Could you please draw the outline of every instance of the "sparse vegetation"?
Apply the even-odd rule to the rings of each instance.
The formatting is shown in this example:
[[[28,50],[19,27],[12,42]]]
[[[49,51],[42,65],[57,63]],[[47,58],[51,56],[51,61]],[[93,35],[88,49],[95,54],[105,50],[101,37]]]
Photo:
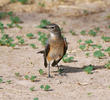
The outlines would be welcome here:
[[[42,85],[39,87],[45,91],[49,91],[51,87],[49,86],[51,85]]]
[[[98,50],[94,52],[94,56],[100,59],[104,57],[105,56],[104,52],[103,54],[101,50]]]
[[[42,32],[38,32],[38,36],[39,36],[38,40],[40,41],[42,45],[46,45],[46,43],[48,39],[46,34]]]
[[[68,63],[72,62],[74,58],[75,57],[68,57],[68,54],[66,54],[65,56],[64,54],[63,60],[62,58],[63,62]]]
[[[87,65],[89,66],[85,66],[83,70],[88,74],[92,74],[93,72],[92,73],[94,66],[92,65]]]

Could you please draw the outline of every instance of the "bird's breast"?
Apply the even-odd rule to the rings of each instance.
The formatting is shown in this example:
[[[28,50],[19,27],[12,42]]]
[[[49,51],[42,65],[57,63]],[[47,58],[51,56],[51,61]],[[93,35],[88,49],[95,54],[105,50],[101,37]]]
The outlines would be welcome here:
[[[64,44],[63,40],[58,40],[56,41],[50,41],[50,50],[47,57],[48,61],[55,60],[56,60],[62,57],[64,52]]]

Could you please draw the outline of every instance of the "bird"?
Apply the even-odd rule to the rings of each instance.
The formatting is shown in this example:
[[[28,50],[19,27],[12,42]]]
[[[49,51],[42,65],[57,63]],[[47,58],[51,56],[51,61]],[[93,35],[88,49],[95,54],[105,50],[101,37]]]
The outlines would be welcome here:
[[[50,34],[49,33],[49,37],[47,41],[45,46],[45,50],[37,52],[39,53],[43,53],[44,61],[44,65],[46,69],[48,66],[48,77],[51,77],[50,72],[50,66],[56,66],[56,64],[58,68],[59,68],[58,64],[63,57],[65,55],[68,48],[68,44],[67,43],[66,38],[64,38],[61,34],[61,30],[59,26],[56,24],[53,23],[49,24],[41,28],[49,30]]]

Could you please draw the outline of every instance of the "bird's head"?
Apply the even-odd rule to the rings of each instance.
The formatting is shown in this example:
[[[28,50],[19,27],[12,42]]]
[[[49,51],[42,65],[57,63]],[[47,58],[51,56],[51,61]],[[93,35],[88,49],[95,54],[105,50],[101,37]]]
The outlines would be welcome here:
[[[56,24],[51,24],[53,23],[49,24],[46,26],[41,28],[48,29],[49,30],[51,34],[57,35],[61,35],[61,31],[59,26]]]

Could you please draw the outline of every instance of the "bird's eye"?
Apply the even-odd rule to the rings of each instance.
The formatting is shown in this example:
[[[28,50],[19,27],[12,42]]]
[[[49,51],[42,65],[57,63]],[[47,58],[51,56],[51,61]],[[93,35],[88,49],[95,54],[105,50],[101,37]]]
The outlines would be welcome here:
[[[54,29],[54,27],[50,27],[53,29]]]

